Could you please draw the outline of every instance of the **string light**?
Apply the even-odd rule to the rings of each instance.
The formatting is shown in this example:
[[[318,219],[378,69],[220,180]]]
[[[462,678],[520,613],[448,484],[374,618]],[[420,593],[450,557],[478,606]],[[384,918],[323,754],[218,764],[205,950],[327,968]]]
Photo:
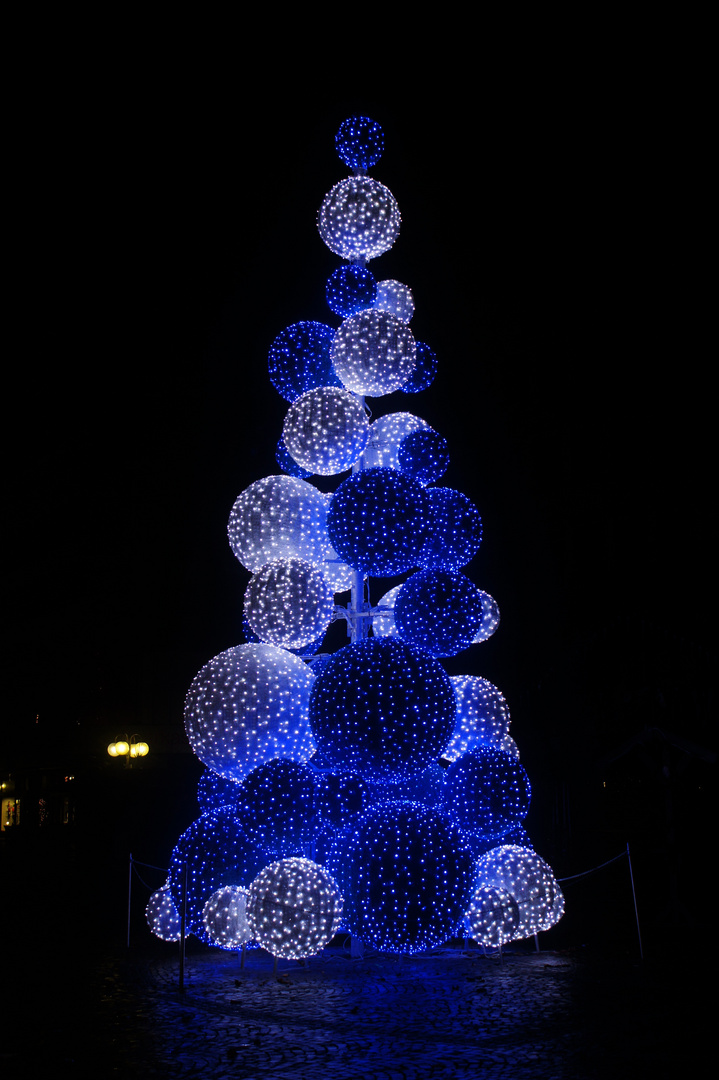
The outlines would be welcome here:
[[[530,805],[531,789],[527,775],[522,765],[508,754],[490,747],[480,746],[463,754],[449,766],[443,791],[444,806],[465,833],[485,841],[500,840],[526,817]]]
[[[509,735],[510,715],[507,703],[500,690],[488,680],[477,676],[461,675],[451,677],[456,703],[456,722],[453,736],[443,755],[447,761],[454,762],[463,754],[480,746],[487,746],[503,750],[517,757],[516,745]]]
[[[290,857],[274,862],[264,868],[253,881],[249,889],[246,911],[252,934],[258,944],[275,956],[290,959],[298,959],[315,955],[330,941],[340,927],[342,911],[342,897],[336,882],[325,868],[307,859]]]
[[[279,757],[253,769],[239,787],[236,815],[246,835],[254,845],[270,856],[302,855],[306,844],[311,843],[320,827],[313,770],[309,766]]]
[[[424,489],[412,479],[390,469],[372,468],[365,469],[350,476],[338,487],[331,501],[327,518],[327,527],[331,543],[344,561],[361,572],[380,577],[403,573],[415,567],[427,525],[428,500]]]
[[[249,580],[244,597],[244,614],[249,625],[262,642],[290,649],[299,649],[321,638],[329,626],[334,613],[334,603],[332,590],[321,570],[300,558],[277,559],[263,567]]]
[[[236,780],[226,779],[207,767],[203,772],[198,783],[197,798],[201,813],[207,812],[226,805],[232,804],[236,801],[239,784]]]
[[[401,216],[394,196],[384,185],[368,177],[349,177],[335,185],[325,197],[318,214],[317,224],[321,238],[330,250],[347,261],[368,260],[378,257],[390,249],[399,235]]]
[[[331,765],[357,773],[370,782],[399,782],[423,770],[431,763],[437,761],[449,741],[455,722],[455,698],[449,678],[438,662],[394,638],[373,638],[348,645],[333,654],[314,680],[310,701],[310,723],[319,752]]]
[[[181,919],[170,891],[169,882],[151,894],[146,907],[146,919],[151,932],[157,937],[165,941],[179,941],[181,934]]]
[[[368,807],[371,797],[371,790],[368,784],[358,776],[351,773],[339,772],[318,773],[316,786],[318,801],[318,810],[323,823],[331,829],[344,829],[360,814]]]
[[[291,403],[308,390],[323,386],[340,386],[339,380],[334,372],[330,358],[330,347],[335,334],[334,328],[316,321],[301,321],[285,328],[274,340],[269,350],[268,363],[270,381],[284,399]]]
[[[277,475],[264,478],[253,483],[239,495],[232,509],[228,524],[228,537],[232,551],[245,568],[253,574],[266,564],[280,558],[296,557],[320,566],[329,554],[329,543],[326,530],[327,502],[322,493],[305,481],[294,477]]]
[[[412,432],[403,439],[398,449],[397,458],[400,471],[416,480],[424,486],[434,483],[444,475],[449,464],[449,454],[446,440],[436,430]]]
[[[411,330],[400,318],[386,311],[367,309],[345,319],[335,334],[330,352],[334,370],[345,387],[357,394],[378,397],[391,393],[403,385],[411,375],[416,363],[416,346]]]
[[[334,475],[350,469],[360,458],[369,437],[370,425],[363,406],[355,395],[346,390],[327,386],[308,391],[300,397],[290,406],[283,425],[283,441],[293,459],[302,467],[322,476]]]
[[[382,155],[384,148],[384,134],[378,122],[366,117],[358,116],[346,119],[342,122],[335,136],[335,145],[338,155],[344,164],[353,169],[365,170],[375,165]]]
[[[213,945],[228,950],[237,950],[252,937],[246,917],[246,903],[248,890],[240,886],[224,886],[214,892],[205,903],[202,916],[204,930]]]
[[[354,264],[343,265],[336,269],[328,279],[326,285],[326,300],[332,312],[344,319],[351,316],[364,309],[374,307],[377,299],[377,282],[370,270],[360,265]]]
[[[306,762],[316,749],[309,725],[308,715],[310,690],[314,677],[310,668],[290,652],[267,644],[246,644],[233,647],[220,654],[205,665],[194,679],[187,693],[185,704],[185,728],[192,750],[204,764],[226,778],[240,781],[255,767],[275,757],[286,757]]]
[[[404,780],[398,784],[373,784],[370,788],[376,801],[400,801],[407,800],[440,809],[442,805],[443,790],[446,778],[446,770],[436,762],[429,765],[425,770]]]
[[[435,353],[426,343],[416,342],[416,365],[412,374],[406,383],[398,389],[403,393],[417,393],[429,387],[434,380],[438,367],[438,361]]]
[[[415,647],[426,651],[436,657],[452,656],[469,647],[481,623],[481,602],[480,591],[470,580],[460,573],[442,570],[422,570],[414,574],[404,583],[397,596],[394,607],[395,625],[401,638]]]
[[[430,426],[423,420],[407,412],[397,412],[383,415],[371,424],[369,440],[363,456],[364,468],[383,467],[399,470],[397,455],[400,444],[407,435],[414,431],[431,430]]]
[[[482,519],[474,503],[461,492],[445,487],[429,488],[429,528],[418,559],[419,565],[424,569],[443,569],[457,571],[470,562],[480,546],[482,537]]]
[[[392,279],[387,279],[378,283],[375,306],[379,310],[391,313],[405,323],[409,323],[414,313],[415,307],[412,291],[408,286]]]
[[[509,844],[495,847],[477,860],[477,884],[502,888],[509,892],[517,902],[519,913],[519,923],[512,940],[524,938],[554,925],[563,912],[563,901],[560,888],[549,866],[531,848]]]
[[[480,885],[473,894],[470,905],[465,917],[464,924],[471,938],[486,947],[498,947],[514,939],[518,930],[520,918],[518,904],[514,897],[505,889],[495,886]]]

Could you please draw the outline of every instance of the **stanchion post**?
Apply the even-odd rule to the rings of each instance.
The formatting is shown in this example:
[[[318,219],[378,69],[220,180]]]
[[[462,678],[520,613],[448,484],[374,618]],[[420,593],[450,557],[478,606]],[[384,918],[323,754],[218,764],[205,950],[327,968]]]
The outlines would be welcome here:
[[[182,868],[181,910],[180,945],[179,984],[180,991],[184,991],[185,939],[186,933],[187,884],[187,864],[185,863]]]
[[[643,951],[642,942],[638,912],[633,874],[629,845],[627,841],[626,850],[628,859],[635,914],[637,928],[640,958],[643,962]]]
[[[129,859],[128,888],[127,921],[127,927],[126,946],[129,951],[130,945],[131,908],[131,894],[132,884],[133,862],[132,855],[130,852]]]

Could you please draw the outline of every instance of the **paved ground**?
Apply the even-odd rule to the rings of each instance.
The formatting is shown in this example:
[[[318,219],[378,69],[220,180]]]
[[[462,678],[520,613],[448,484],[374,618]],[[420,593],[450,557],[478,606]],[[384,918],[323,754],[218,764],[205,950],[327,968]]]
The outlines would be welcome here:
[[[251,952],[242,970],[237,955],[197,946],[188,951],[184,992],[179,991],[177,947],[159,945],[154,950],[73,960],[72,950],[48,958],[48,969],[16,972],[13,991],[5,980],[7,1032],[3,1039],[0,1063],[14,1080],[26,1077],[180,1077],[242,1078],[249,1080],[400,1080],[477,1077],[523,1080],[676,1076],[702,1060],[703,1033],[710,1021],[697,975],[666,964],[649,968],[625,956],[614,960],[579,950],[565,953],[524,951],[497,959],[450,949],[414,959],[371,955],[352,960],[342,948],[331,949],[305,966],[285,961],[274,973],[272,958],[260,951]]]

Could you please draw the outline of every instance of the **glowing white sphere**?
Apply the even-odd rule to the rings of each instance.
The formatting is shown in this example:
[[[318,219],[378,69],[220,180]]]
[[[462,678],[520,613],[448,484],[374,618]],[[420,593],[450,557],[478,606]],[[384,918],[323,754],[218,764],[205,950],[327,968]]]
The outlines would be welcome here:
[[[507,890],[516,900],[519,910],[519,922],[512,940],[527,937],[554,924],[560,918],[563,911],[563,902],[557,902],[557,896],[562,893],[551,869],[531,848],[514,845],[499,845],[480,857],[477,862],[477,885],[498,887]]]
[[[185,700],[185,728],[192,750],[203,763],[227,779],[241,780],[256,767],[276,757],[286,757],[302,762],[309,760],[316,748],[308,720],[309,696],[314,677],[310,668],[294,654],[268,644],[248,644],[234,647],[218,655],[202,668],[191,684]]]
[[[514,939],[517,933],[520,920],[518,901],[506,890],[496,886],[481,885],[475,891],[465,917],[464,924],[470,936],[476,941],[484,946],[500,946]]]
[[[252,630],[263,642],[290,649],[299,649],[315,641],[323,635],[331,622],[334,608],[333,593],[322,571],[311,564],[296,558],[276,560],[264,566],[249,580],[244,597],[244,615]]]
[[[213,945],[230,950],[238,949],[253,936],[246,918],[246,903],[248,890],[241,886],[223,886],[211,894],[203,907],[202,920],[205,930]]]
[[[301,958],[314,955],[326,945],[340,928],[342,901],[338,886],[331,875],[321,866],[305,858],[289,857],[272,863],[263,869],[250,886],[246,908],[247,918],[254,940],[273,955],[285,958]]]
[[[488,746],[509,752],[518,757],[515,743],[509,736],[510,715],[508,705],[501,692],[490,681],[477,676],[461,675],[450,677],[456,700],[456,720],[453,736],[443,755],[446,760],[453,762],[463,754],[479,746]]]
[[[233,506],[228,523],[228,537],[232,551],[245,568],[254,574],[263,566],[277,559],[296,557],[320,566],[328,555],[330,547],[326,528],[327,502],[323,494],[304,480],[284,475],[267,476],[255,482],[242,492]]]
[[[181,921],[179,913],[171,895],[169,885],[167,883],[151,895],[146,908],[146,917],[149,928],[155,936],[165,941],[179,941],[181,934]]]
[[[405,384],[413,372],[416,362],[416,347],[414,338],[408,326],[394,314],[374,309],[366,309],[343,321],[336,333],[330,349],[330,356],[336,373],[345,387],[357,394],[378,397],[391,393]],[[293,457],[298,460],[289,443],[284,439]]]
[[[425,421],[407,412],[397,412],[384,415],[371,424],[369,439],[363,457],[365,468],[378,467],[387,467],[399,471],[397,456],[400,444],[407,435],[415,431],[424,430],[432,430]]]
[[[335,475],[351,468],[360,458],[369,437],[370,425],[363,406],[354,394],[337,387],[321,387],[309,391],[299,397],[288,410],[283,427],[283,441],[292,458],[302,467],[318,475]]]
[[[318,215],[317,223],[321,238],[332,252],[349,261],[368,260],[377,257],[391,248],[399,233],[401,218],[398,206],[392,194],[384,185],[368,177],[347,177],[334,186],[324,199]]]
[[[499,608],[494,598],[484,591],[481,590],[482,598],[482,620],[478,631],[473,638],[473,643],[480,643],[486,640],[494,634],[500,622],[500,613]]]
[[[379,637],[398,636],[394,616],[394,605],[401,586],[401,584],[394,587],[384,594],[376,606],[380,609],[386,609],[372,616],[372,629],[374,637]]]
[[[391,313],[406,323],[410,321],[415,309],[413,294],[409,287],[393,279],[388,279],[378,283],[377,290],[377,298],[374,306],[379,310]]]

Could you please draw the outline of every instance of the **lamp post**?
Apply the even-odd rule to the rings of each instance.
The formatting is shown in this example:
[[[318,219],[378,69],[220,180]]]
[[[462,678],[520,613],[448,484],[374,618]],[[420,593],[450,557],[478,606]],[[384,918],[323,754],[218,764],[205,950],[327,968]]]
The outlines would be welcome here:
[[[129,737],[119,738],[107,747],[108,754],[112,757],[126,757],[125,764],[127,768],[131,768],[133,759],[146,756],[149,752],[149,748],[147,743],[143,741],[139,741],[139,737],[135,734]]]

